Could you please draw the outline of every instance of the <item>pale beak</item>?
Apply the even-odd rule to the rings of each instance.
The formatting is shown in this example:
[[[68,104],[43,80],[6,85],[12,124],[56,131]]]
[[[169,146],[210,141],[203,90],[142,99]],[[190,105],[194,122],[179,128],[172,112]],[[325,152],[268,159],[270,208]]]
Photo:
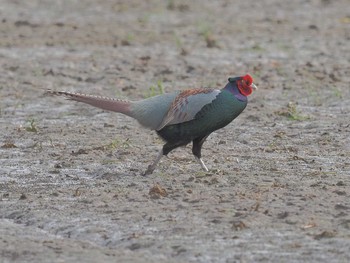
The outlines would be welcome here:
[[[259,88],[253,83],[252,82],[251,87],[255,90],[257,90]]]

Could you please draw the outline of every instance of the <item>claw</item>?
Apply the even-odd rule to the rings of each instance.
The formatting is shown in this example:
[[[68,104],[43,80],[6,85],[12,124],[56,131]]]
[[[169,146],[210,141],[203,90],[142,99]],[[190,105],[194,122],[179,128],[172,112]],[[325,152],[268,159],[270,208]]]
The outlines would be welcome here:
[[[145,176],[152,174],[155,169],[155,166],[151,165],[149,165],[147,169],[142,175]]]
[[[152,174],[161,158],[162,158],[163,154],[163,150],[161,150],[158,155],[154,162],[148,166],[147,170],[141,175],[146,176]]]

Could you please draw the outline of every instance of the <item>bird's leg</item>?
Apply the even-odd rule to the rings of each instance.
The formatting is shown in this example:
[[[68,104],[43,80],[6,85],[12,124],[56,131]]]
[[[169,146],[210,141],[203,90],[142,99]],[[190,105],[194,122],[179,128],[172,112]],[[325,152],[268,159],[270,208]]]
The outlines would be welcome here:
[[[197,138],[193,140],[193,144],[192,151],[197,160],[203,169],[203,170],[207,172],[209,171],[205,164],[201,158],[201,149],[204,142],[208,136],[208,135],[206,136]]]
[[[163,155],[166,155],[174,149],[181,146],[185,145],[189,142],[185,141],[180,141],[173,144],[168,142],[165,144],[155,160],[151,165],[149,165],[147,169],[143,175],[147,175],[152,174]]]
[[[208,172],[209,171],[202,159],[197,157],[196,155],[197,162],[198,161],[199,162],[204,171]]]
[[[158,163],[164,154],[163,153],[163,149],[161,149],[157,157],[152,164],[149,165],[147,169],[144,173],[143,175],[145,176],[151,174],[152,174],[156,167]]]

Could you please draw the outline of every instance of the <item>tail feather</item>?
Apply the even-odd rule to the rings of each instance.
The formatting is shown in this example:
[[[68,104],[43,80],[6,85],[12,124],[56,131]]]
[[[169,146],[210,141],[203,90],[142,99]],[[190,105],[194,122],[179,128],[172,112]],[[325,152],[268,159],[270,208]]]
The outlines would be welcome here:
[[[131,104],[131,102],[130,101],[112,98],[84,94],[61,91],[46,90],[45,94],[48,95],[63,96],[70,100],[81,102],[91,105],[95,107],[110,111],[111,111],[122,113],[131,116],[130,108]]]

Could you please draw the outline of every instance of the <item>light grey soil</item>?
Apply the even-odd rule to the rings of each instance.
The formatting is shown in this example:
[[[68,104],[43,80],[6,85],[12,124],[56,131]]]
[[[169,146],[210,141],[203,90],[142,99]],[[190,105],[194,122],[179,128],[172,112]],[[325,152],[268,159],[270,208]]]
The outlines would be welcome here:
[[[350,262],[350,45],[350,19],[349,0],[254,1],[158,1],[34,0],[26,1],[0,0],[0,262]],[[211,172],[203,173],[191,154],[190,146],[176,150],[163,159],[153,175],[145,177],[140,176],[157,154],[163,143],[155,133],[144,129],[130,118],[59,98],[43,96],[46,89],[64,90],[137,100],[159,92],[158,84],[167,92],[196,87],[224,87],[228,77],[241,75],[251,73],[260,89],[252,95],[245,111],[230,125],[212,134],[204,145],[203,158]]]

